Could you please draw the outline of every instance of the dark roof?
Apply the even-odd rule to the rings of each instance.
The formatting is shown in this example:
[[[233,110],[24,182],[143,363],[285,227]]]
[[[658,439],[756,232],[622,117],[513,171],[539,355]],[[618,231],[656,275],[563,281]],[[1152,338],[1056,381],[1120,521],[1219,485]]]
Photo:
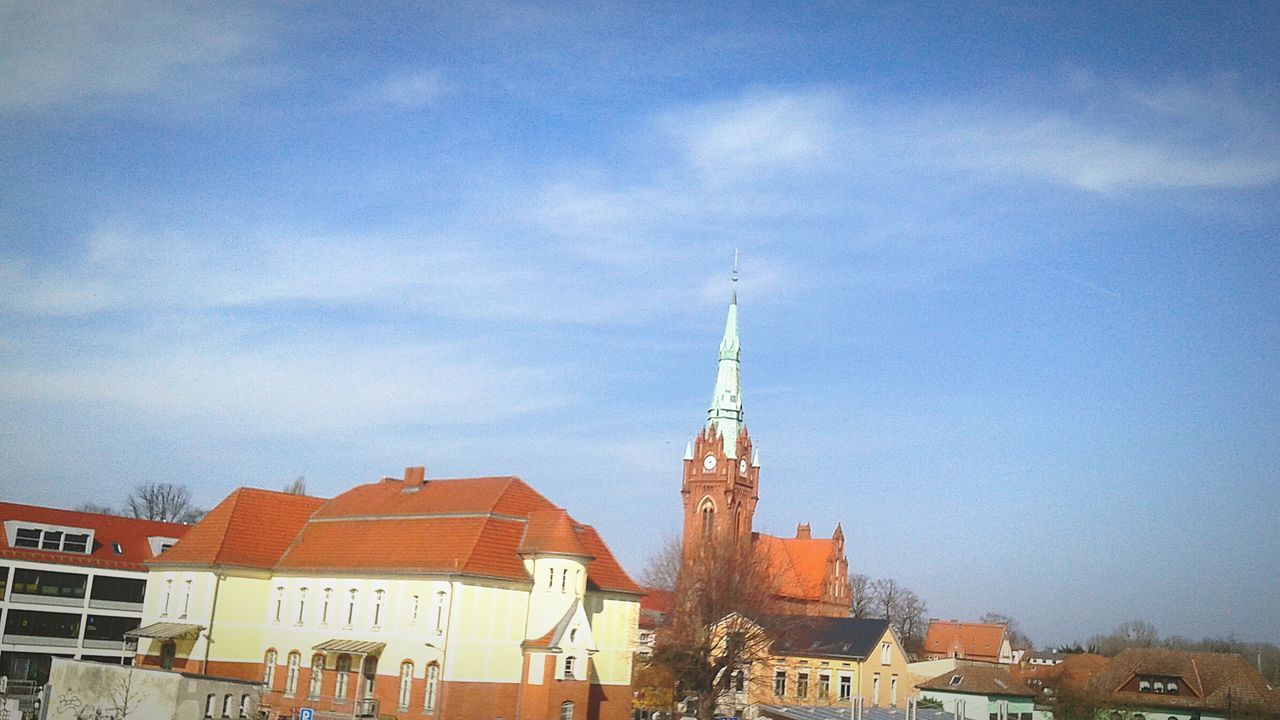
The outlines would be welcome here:
[[[1035,697],[1036,693],[1023,682],[1015,678],[1006,666],[964,665],[917,685],[918,689],[991,696],[995,695]]]
[[[779,655],[796,655],[867,658],[889,630],[889,622],[884,619],[835,618],[817,617],[775,616],[765,619],[762,624],[773,639],[772,652]]]
[[[1107,666],[1094,674],[1085,685],[1086,692],[1107,695],[1113,702],[1154,707],[1209,709],[1222,710],[1228,707],[1228,696],[1236,709],[1257,709],[1280,715],[1280,693],[1270,687],[1253,666],[1238,654],[1131,648],[1123,651],[1113,658]],[[1131,680],[1140,675],[1179,677],[1184,690],[1176,694],[1141,693],[1129,690]]]

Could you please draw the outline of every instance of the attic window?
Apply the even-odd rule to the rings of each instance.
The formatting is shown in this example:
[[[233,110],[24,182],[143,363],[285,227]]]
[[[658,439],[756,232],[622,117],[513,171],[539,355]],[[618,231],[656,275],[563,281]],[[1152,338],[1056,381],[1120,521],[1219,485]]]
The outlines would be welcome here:
[[[961,684],[962,680],[962,675],[953,675],[950,680],[949,683],[950,686],[957,686]]]
[[[1176,681],[1170,681],[1166,683],[1166,693],[1176,695],[1179,689],[1178,685]]]
[[[6,521],[6,529],[9,533],[10,544],[14,547],[87,554],[92,543],[92,532],[84,529],[65,527],[35,526],[30,525],[15,527]]]
[[[123,554],[122,543],[116,542],[112,544],[112,549],[115,555],[119,555]]]

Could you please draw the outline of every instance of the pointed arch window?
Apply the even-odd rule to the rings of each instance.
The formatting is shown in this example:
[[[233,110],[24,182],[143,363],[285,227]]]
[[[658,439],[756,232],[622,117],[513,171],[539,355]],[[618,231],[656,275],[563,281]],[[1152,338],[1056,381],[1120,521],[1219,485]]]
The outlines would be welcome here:
[[[427,666],[426,673],[425,693],[424,702],[424,710],[431,711],[435,709],[437,693],[438,692],[439,666],[433,662]]]
[[[273,649],[266,652],[264,658],[264,667],[262,683],[265,689],[269,691],[273,689],[273,681],[275,668],[277,660],[277,652]]]
[[[300,654],[297,650],[289,653],[287,661],[286,680],[284,691],[285,695],[290,697],[296,694],[298,677],[300,665]]]
[[[311,665],[311,675],[310,679],[308,697],[312,699],[316,699],[320,697],[323,683],[324,661],[324,655],[318,653],[312,656]]]
[[[398,699],[398,709],[403,710],[408,709],[411,697],[413,675],[414,667],[412,661],[405,661],[401,665]]]
[[[708,497],[702,504],[699,511],[700,515],[701,528],[701,532],[704,542],[711,541],[714,527],[715,513],[714,503]]]

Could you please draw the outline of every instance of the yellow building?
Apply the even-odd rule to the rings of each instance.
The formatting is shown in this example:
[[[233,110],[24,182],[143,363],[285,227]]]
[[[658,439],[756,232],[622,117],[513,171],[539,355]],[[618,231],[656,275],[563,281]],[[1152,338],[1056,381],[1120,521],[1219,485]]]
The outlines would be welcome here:
[[[731,692],[723,698],[721,711],[726,715],[753,718],[759,705],[788,706],[848,706],[854,696],[862,696],[864,707],[903,708],[909,696],[913,695],[906,657],[896,632],[887,620],[815,617],[779,617],[763,619],[754,625],[763,636],[762,650],[748,668],[734,674],[730,679]]]
[[[263,707],[280,716],[310,707],[317,717],[478,718],[626,718],[630,712],[631,650],[636,637],[640,593],[592,527],[577,522],[516,477],[427,480],[422,468],[409,468],[404,477],[358,486],[330,500],[251,489],[238,489],[211,511],[184,539],[151,564],[138,652],[141,664],[260,681],[264,686]]]

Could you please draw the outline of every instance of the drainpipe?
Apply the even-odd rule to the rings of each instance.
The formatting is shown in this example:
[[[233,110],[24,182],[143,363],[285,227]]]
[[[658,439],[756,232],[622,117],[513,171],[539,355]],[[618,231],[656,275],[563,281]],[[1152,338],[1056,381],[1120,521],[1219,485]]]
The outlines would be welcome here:
[[[210,647],[213,641],[212,635],[218,597],[221,582],[224,577],[221,573],[215,572],[215,586],[209,619],[209,626],[205,634],[206,644],[202,666],[202,674],[207,675],[207,666],[209,661]]]

